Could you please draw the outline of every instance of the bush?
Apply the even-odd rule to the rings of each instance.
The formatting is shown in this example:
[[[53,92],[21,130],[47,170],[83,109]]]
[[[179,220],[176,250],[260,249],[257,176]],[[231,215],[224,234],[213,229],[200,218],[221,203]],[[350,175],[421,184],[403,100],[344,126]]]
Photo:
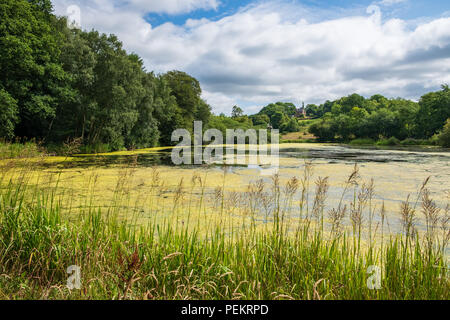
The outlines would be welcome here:
[[[0,160],[5,159],[26,158],[35,157],[44,153],[44,149],[35,142],[34,141],[30,141],[23,143],[19,141],[12,143],[5,141],[0,141]]]
[[[395,137],[392,137],[388,139],[383,139],[379,140],[376,144],[380,146],[395,146],[400,145],[400,140]]]
[[[439,133],[437,137],[438,139],[438,144],[443,147],[448,148],[450,148],[450,118],[448,118],[446,123],[443,129],[440,134]]]
[[[372,139],[368,138],[358,138],[360,139],[355,139],[350,142],[350,145],[374,145],[375,143],[376,142]]]
[[[99,144],[91,145],[86,145],[81,147],[80,149],[80,153],[89,154],[102,153],[106,153],[111,151],[112,150],[109,144],[101,143],[97,143]]]
[[[401,145],[409,146],[420,145],[426,145],[430,143],[428,140],[418,139],[408,138],[402,141],[401,140]]]
[[[335,129],[329,121],[321,120],[323,121],[312,124],[309,128],[309,133],[313,134],[314,136],[318,137],[319,141],[334,141],[335,139],[335,134],[336,130]]]

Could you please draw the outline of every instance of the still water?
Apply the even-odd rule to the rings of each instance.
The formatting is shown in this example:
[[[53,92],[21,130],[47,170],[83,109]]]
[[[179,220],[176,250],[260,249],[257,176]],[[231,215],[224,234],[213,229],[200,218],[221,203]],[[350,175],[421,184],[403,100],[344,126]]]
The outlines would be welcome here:
[[[375,185],[374,208],[379,211],[384,203],[391,231],[399,231],[401,227],[399,217],[400,205],[409,197],[412,206],[417,202],[417,227],[422,230],[424,226],[420,211],[420,202],[417,195],[425,179],[430,178],[427,186],[433,199],[443,212],[449,202],[450,188],[450,150],[431,148],[358,148],[341,145],[319,144],[282,144],[279,148],[279,174],[282,184],[294,176],[302,178],[306,160],[313,163],[313,175],[311,185],[311,202],[314,196],[314,181],[321,177],[328,177],[330,186],[327,198],[325,212],[338,205],[346,182],[356,163],[359,167],[360,185],[373,179]],[[210,166],[197,166],[191,165],[173,166],[171,162],[171,148],[159,148],[124,152],[120,152],[98,155],[81,155],[76,157],[76,161],[69,162],[65,161],[63,165],[66,169],[75,172],[91,167],[104,168],[106,175],[110,175],[108,168],[112,170],[117,164],[134,162],[137,166],[138,174],[144,185],[151,169],[157,167],[164,171],[168,184],[176,185],[179,178],[184,177],[187,182],[195,172],[208,172],[207,193],[222,185],[221,178],[222,167],[220,163]],[[248,183],[261,179],[270,184],[270,176],[261,175],[261,167],[249,165],[243,160],[238,160],[236,165],[228,168],[226,190],[232,192],[245,192]],[[344,198],[349,204],[354,198],[353,192],[348,192]],[[55,162],[48,166],[62,165]],[[374,220],[380,219],[377,213]]]

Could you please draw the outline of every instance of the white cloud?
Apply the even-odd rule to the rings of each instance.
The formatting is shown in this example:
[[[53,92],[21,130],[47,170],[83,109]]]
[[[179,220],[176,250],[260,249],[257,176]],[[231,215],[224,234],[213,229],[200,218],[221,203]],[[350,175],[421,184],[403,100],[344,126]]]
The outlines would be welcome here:
[[[185,13],[200,9],[210,10],[212,9],[216,10],[219,5],[219,0],[127,0],[127,7],[142,10],[146,12],[151,12],[172,14],[176,14]]]
[[[237,105],[239,105],[238,104],[237,100],[232,98],[228,95],[218,92],[210,92],[203,90],[203,97],[211,106],[215,106],[215,113],[219,114],[222,113],[230,115],[231,110],[232,106]]]
[[[124,10],[129,11],[136,11],[148,13],[149,12],[157,13],[176,14],[187,13],[198,9],[211,10],[216,10],[220,4],[220,0],[123,0],[119,1],[115,0],[74,0],[70,1],[62,0],[54,0],[53,2],[58,7],[64,6],[68,3],[78,5],[84,8],[88,7],[95,8],[100,11],[108,10],[109,12],[113,7],[120,11]]]
[[[215,111],[228,113],[233,105],[239,102],[249,111],[255,108],[255,104],[264,104],[280,100],[302,101],[315,103],[356,92],[366,95],[380,93],[389,96],[419,97],[428,90],[437,89],[441,83],[450,83],[450,17],[419,22],[412,28],[410,21],[395,19],[383,20],[380,11],[373,8],[368,14],[319,19],[320,13],[298,5],[275,3],[265,3],[251,6],[218,21],[200,20],[189,20],[183,27],[169,23],[153,28],[143,19],[142,2],[135,0],[133,6],[112,6],[110,1],[81,1],[82,23],[85,29],[95,28],[100,31],[117,34],[128,50],[136,52],[143,57],[148,69],[160,72],[176,69],[185,71],[200,79],[204,95]],[[67,0],[56,0],[57,12],[63,13]],[[188,3],[211,4],[216,1],[188,1]],[[186,6],[184,10],[193,10],[193,6]],[[174,10],[168,4],[165,10]],[[144,1],[149,5],[157,1]],[[172,5],[178,1],[169,1]]]

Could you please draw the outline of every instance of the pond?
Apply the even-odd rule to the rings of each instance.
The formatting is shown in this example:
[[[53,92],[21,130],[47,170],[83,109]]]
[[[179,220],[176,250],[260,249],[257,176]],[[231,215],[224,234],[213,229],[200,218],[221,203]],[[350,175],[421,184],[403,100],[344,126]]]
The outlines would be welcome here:
[[[336,207],[340,201],[349,175],[357,163],[359,170],[359,187],[373,179],[375,188],[373,201],[374,219],[375,223],[380,222],[379,212],[384,204],[390,230],[396,232],[401,231],[400,216],[400,205],[409,198],[411,205],[416,207],[416,226],[424,231],[424,223],[418,198],[418,193],[424,181],[429,178],[427,186],[433,199],[442,212],[449,202],[450,188],[450,150],[433,148],[390,148],[352,147],[343,145],[323,144],[281,144],[279,148],[279,167],[278,172],[282,186],[294,175],[300,179],[303,175],[306,161],[311,162],[313,167],[313,175],[311,179],[309,194],[309,207],[313,206],[315,182],[319,177],[328,177],[329,187],[324,212]],[[226,183],[224,183],[224,171],[221,164],[196,166],[192,165],[173,166],[171,160],[171,148],[154,148],[149,149],[94,155],[78,155],[69,159],[54,157],[47,159],[37,171],[41,174],[61,173],[61,185],[80,198],[86,198],[87,182],[94,173],[97,177],[95,188],[101,195],[97,197],[107,206],[122,167],[133,167],[135,177],[133,187],[130,187],[130,194],[150,194],[152,174],[156,167],[161,173],[161,177],[167,189],[163,196],[158,198],[157,202],[169,201],[182,178],[187,186],[194,175],[205,175],[205,195],[211,198],[218,187],[224,187],[225,192],[246,193],[248,184],[261,179],[269,186],[271,182],[271,176],[262,175],[261,167],[247,164],[244,158],[237,158],[237,163],[226,170]],[[344,194],[344,201],[349,205],[354,199],[353,188]],[[299,216],[298,204],[294,203],[290,211],[293,217]],[[300,192],[296,192],[295,200],[300,200]],[[147,212],[144,203],[142,212]],[[201,192],[192,190],[197,195]]]

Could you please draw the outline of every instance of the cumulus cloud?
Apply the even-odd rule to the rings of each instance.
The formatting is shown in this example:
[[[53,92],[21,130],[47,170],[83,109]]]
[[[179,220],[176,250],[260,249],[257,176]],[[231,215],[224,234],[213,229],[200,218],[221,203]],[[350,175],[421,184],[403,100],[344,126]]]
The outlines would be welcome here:
[[[239,104],[249,112],[257,106],[276,101],[287,101],[316,103],[357,92],[367,96],[378,93],[393,97],[401,96],[416,99],[428,90],[437,89],[440,84],[450,82],[450,17],[418,22],[413,27],[409,21],[397,19],[382,20],[382,12],[374,5],[364,14],[319,19],[321,13],[297,4],[278,2],[268,2],[251,5],[217,21],[202,20],[189,20],[182,26],[167,23],[154,28],[143,19],[146,10],[142,5],[160,1],[129,0],[134,4],[122,7],[112,5],[110,1],[81,1],[82,23],[85,29],[95,28],[103,32],[112,32],[118,35],[128,49],[142,55],[148,69],[163,72],[174,69],[186,71],[199,79],[204,90],[204,96],[213,107],[215,112],[229,112],[234,104]],[[182,10],[195,10],[195,3],[206,8],[214,8],[216,1],[192,1]],[[56,9],[64,14],[65,0],[58,0]],[[175,4],[179,2],[174,0],[167,3]]]

